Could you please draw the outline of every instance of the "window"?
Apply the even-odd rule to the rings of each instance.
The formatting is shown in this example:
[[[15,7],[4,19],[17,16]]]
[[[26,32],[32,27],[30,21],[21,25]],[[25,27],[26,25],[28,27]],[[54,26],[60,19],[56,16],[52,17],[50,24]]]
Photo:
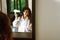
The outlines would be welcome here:
[[[26,0],[10,0],[10,12],[14,12],[14,9],[20,10],[21,11],[26,5],[27,7],[27,3]]]

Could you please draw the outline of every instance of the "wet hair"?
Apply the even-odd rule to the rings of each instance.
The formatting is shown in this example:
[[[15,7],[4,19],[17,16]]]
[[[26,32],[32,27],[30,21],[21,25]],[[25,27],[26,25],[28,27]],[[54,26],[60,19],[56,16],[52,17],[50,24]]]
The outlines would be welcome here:
[[[10,24],[10,21],[9,17],[2,12],[0,10],[0,40],[12,40],[12,32]]]
[[[19,18],[20,15],[17,11],[16,13],[18,16]]]
[[[30,8],[26,7],[24,7],[22,11],[22,13],[26,10],[28,10],[28,18],[30,19],[32,15]]]

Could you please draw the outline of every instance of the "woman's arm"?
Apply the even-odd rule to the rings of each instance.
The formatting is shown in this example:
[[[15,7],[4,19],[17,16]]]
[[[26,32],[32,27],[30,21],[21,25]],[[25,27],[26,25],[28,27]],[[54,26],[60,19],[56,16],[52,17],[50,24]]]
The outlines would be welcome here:
[[[17,18],[19,19],[14,20],[13,23],[13,27],[18,27],[20,21],[20,17]]]

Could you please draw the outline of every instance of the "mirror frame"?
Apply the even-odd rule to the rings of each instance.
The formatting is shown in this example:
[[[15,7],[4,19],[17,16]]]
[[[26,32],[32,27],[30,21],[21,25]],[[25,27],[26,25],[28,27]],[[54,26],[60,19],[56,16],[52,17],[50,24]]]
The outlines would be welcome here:
[[[32,38],[33,40],[35,40],[35,0],[32,0],[32,25],[33,27],[32,27],[32,33],[21,33],[21,32],[13,32],[13,38]],[[9,14],[7,14],[9,16],[10,13],[9,11],[11,10],[9,8],[11,7],[9,6],[9,0],[7,0],[7,13],[9,13]],[[18,34],[19,36],[17,36]],[[22,35],[24,35],[24,37]],[[30,36],[30,37],[27,37]],[[20,35],[21,34],[21,36]],[[28,35],[26,36],[26,35]],[[21,37],[22,36],[22,37]]]

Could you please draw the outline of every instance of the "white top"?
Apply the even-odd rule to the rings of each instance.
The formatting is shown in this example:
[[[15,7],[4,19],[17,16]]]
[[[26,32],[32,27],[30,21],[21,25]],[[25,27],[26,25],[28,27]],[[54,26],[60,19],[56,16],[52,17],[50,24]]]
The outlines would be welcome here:
[[[30,22],[30,21],[27,16],[26,20],[25,18],[24,20],[22,16],[20,22],[20,24],[18,30],[18,32],[30,32],[28,30]]]
[[[26,20],[25,18],[24,20],[22,16],[21,19],[19,16],[17,20],[16,18],[13,22],[13,26],[14,28],[18,28],[17,32],[31,32],[31,30],[29,26],[30,22],[30,21],[27,16]],[[13,29],[11,30],[15,30],[17,29]]]

